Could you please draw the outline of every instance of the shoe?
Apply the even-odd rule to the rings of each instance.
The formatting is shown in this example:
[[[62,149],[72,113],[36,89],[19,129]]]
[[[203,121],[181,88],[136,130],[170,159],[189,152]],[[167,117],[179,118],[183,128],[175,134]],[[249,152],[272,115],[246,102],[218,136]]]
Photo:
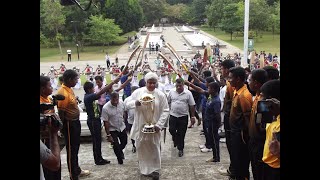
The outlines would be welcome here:
[[[103,165],[108,164],[111,162],[108,160],[102,159],[94,164],[99,165]]]
[[[206,148],[201,149],[201,152],[205,152],[204,153],[208,152],[212,152],[212,148],[209,149],[205,147]]]
[[[178,156],[181,157],[183,156],[183,150],[179,150]]]
[[[229,176],[231,176],[231,173],[229,169],[219,169],[218,167],[218,173],[219,171],[220,175]]]
[[[225,132],[220,132],[219,135],[220,138],[225,138]]]
[[[219,162],[221,161],[214,158],[209,158],[211,159],[206,160],[206,162]]]
[[[132,152],[135,153],[136,153],[136,147],[134,145],[132,148]]]
[[[206,147],[205,145],[199,145],[199,148],[202,149]]]
[[[89,170],[81,170],[80,175],[79,173],[79,177],[87,176],[91,173],[90,172]]]
[[[156,172],[152,172],[151,174],[152,176],[152,180],[159,180],[160,174],[161,173],[154,171]]]
[[[214,158],[213,157],[207,160],[205,161],[208,162],[214,162]]]

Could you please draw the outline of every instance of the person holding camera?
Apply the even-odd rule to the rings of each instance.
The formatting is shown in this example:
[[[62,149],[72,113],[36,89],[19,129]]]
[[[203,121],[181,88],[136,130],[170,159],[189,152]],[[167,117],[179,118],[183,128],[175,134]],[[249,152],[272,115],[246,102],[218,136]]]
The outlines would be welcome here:
[[[264,180],[280,180],[280,80],[270,80],[264,84],[261,88],[261,96],[262,100],[266,100],[268,109],[271,116],[266,117],[276,117],[271,123],[266,123],[266,139],[264,145],[263,155],[262,160],[264,164],[262,175]],[[262,119],[266,118],[263,115]]]
[[[60,155],[60,149],[58,141],[58,136],[57,134],[59,130],[60,129],[56,126],[51,125],[51,120],[49,120],[49,132],[50,146],[50,150],[40,139],[40,180],[57,179],[61,179],[61,170]],[[45,177],[43,170],[43,169],[47,169],[49,171],[54,172],[58,172],[54,174],[56,174],[60,175],[60,176],[50,177]]]
[[[67,160],[68,168],[70,175],[70,179],[74,180],[78,180],[79,176],[86,176],[91,173],[87,170],[83,170],[79,167],[78,160],[78,154],[80,145],[80,141],[81,125],[79,120],[80,116],[80,111],[78,105],[77,99],[72,89],[76,84],[79,78],[77,72],[71,69],[69,69],[64,72],[63,77],[63,83],[59,90],[58,89],[58,94],[62,95],[66,98],[64,100],[58,101],[58,107],[57,105],[59,116],[63,123],[62,133],[63,133],[65,141],[67,154]]]
[[[120,78],[120,76],[118,76],[115,80],[108,85],[103,87],[103,89],[101,85],[101,89],[96,93],[95,94],[95,89],[93,83],[87,81],[83,86],[85,92],[84,99],[84,103],[86,108],[87,116],[87,124],[89,128],[91,134],[93,145],[93,150],[94,160],[96,165],[103,165],[108,164],[111,162],[108,160],[106,160],[102,158],[101,149],[101,118],[100,120],[101,109],[99,108],[99,104],[96,102],[100,97],[103,94],[109,89],[113,89],[112,88],[113,85],[119,82]],[[101,77],[100,76],[95,76],[100,78],[99,80],[102,85]]]
[[[263,84],[268,81],[268,76],[267,72],[263,69],[254,69],[248,77],[248,82],[250,89],[256,93],[253,103],[251,111],[249,126],[249,138],[250,136],[249,143],[249,153],[251,164],[253,176],[254,180],[261,180],[262,178],[263,160],[262,162],[263,151],[265,139],[265,129],[261,123],[257,121],[257,105],[259,100],[261,100],[260,93],[260,89]]]
[[[46,148],[44,148],[45,146],[53,151],[53,158],[51,157],[52,161],[58,159],[56,158],[60,158],[58,160],[59,168],[56,169],[51,166],[48,167],[47,165],[44,165],[43,170],[44,176],[46,180],[51,180],[49,179],[56,180],[60,180],[61,178],[60,155],[60,149],[59,144],[57,145],[59,149],[58,153],[55,152],[57,148],[56,146],[56,142],[51,142],[52,140],[58,142],[58,137],[57,132],[59,131],[59,127],[57,130],[55,128],[48,129],[46,126],[45,129],[42,133],[42,141],[40,141],[40,149],[42,146],[44,150],[44,152],[47,152]],[[47,103],[51,104],[52,100],[49,96],[52,94],[53,90],[50,79],[48,76],[40,76],[40,103]],[[55,113],[53,108],[42,113]],[[49,149],[48,153],[43,155],[45,157],[49,157],[50,155]],[[49,164],[51,165],[54,163],[50,162]],[[55,131],[51,132],[52,129]],[[43,145],[41,145],[42,142]]]

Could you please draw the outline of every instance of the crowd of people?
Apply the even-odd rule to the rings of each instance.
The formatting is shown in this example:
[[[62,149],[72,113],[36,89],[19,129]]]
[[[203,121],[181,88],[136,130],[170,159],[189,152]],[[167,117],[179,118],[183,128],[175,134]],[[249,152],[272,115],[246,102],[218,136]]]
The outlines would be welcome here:
[[[180,57],[185,61],[174,63],[170,57],[171,64],[166,61],[161,62],[159,58],[155,61],[157,69],[142,68],[143,78],[137,81],[137,73],[130,67],[122,66],[114,76],[109,84],[105,80],[104,68],[99,66],[95,70],[88,64],[82,72],[89,77],[83,86],[85,92],[84,99],[85,108],[88,116],[87,123],[92,136],[94,164],[99,165],[110,164],[109,160],[104,159],[101,154],[101,120],[107,135],[107,139],[112,145],[113,150],[119,165],[123,164],[125,159],[123,151],[127,145],[128,137],[132,142],[132,153],[137,153],[140,173],[159,180],[161,167],[161,153],[160,139],[162,131],[168,128],[172,138],[173,144],[178,150],[178,157],[184,156],[184,142],[187,129],[193,127],[197,121],[198,126],[202,124],[202,129],[199,133],[205,137],[205,144],[199,144],[200,151],[204,153],[212,152],[206,162],[220,162],[220,140],[221,136],[225,137],[230,161],[229,168],[219,173],[227,176],[231,179],[250,179],[249,167],[250,161],[254,179],[280,179],[280,83],[279,68],[266,63],[264,67],[245,68],[241,67],[239,61],[240,55],[236,53],[232,56],[223,57],[218,48],[214,47],[213,53],[208,53],[211,49],[207,47],[207,54],[201,55],[199,50],[190,63],[186,58]],[[73,89],[79,81],[79,68],[67,69],[64,65],[63,73],[59,72],[52,67],[48,76],[40,76],[40,102],[50,102],[50,97],[55,82],[50,80],[61,74],[61,84],[57,93],[63,95],[66,99],[58,101],[58,113],[63,125],[61,132],[64,138],[66,146],[68,170],[70,174],[70,179],[76,180],[81,176],[89,175],[90,171],[81,169],[78,162],[78,154],[80,143],[80,133],[79,110]],[[43,169],[48,167],[46,163],[50,153],[58,160],[57,149],[49,151],[40,143],[40,148],[48,154],[41,153]],[[153,95],[152,111],[140,100],[146,94]],[[144,133],[143,128],[148,120],[152,121],[154,133]],[[49,149],[54,146],[51,141],[56,141],[51,136],[58,136],[53,128],[49,141],[44,141]],[[61,167],[43,171],[45,178],[50,179],[50,171],[58,171],[61,177]],[[261,52],[260,56],[269,61],[272,55],[266,56]],[[260,107],[263,101],[267,104],[267,110]],[[147,111],[152,113],[152,118],[145,117]],[[113,85],[120,82],[120,86],[114,90]],[[273,56],[270,62],[276,62],[278,58]],[[123,89],[122,100],[118,92]],[[176,68],[170,65],[176,64]]]

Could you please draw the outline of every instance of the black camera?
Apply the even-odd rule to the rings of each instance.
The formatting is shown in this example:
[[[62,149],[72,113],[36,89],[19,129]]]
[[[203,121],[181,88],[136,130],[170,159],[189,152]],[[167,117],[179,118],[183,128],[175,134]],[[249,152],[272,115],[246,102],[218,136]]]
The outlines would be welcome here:
[[[51,124],[56,127],[58,127],[61,129],[63,125],[59,117],[54,113],[45,113],[45,111],[49,110],[53,110],[56,105],[58,100],[63,100],[66,98],[62,95],[53,95],[52,98],[53,99],[52,103],[40,103],[40,127],[44,127],[48,125],[49,120],[51,120]]]
[[[270,113],[271,103],[272,102],[264,100],[260,100],[260,102],[259,100],[257,106],[256,123],[259,124],[263,124],[270,123],[272,122],[274,118],[271,112]]]

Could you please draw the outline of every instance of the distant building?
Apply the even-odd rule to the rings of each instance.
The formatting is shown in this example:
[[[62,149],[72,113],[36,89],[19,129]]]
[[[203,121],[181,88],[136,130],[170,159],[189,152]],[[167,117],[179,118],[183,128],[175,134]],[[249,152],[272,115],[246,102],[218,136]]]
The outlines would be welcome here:
[[[169,23],[169,18],[161,18],[160,21],[162,23]]]

